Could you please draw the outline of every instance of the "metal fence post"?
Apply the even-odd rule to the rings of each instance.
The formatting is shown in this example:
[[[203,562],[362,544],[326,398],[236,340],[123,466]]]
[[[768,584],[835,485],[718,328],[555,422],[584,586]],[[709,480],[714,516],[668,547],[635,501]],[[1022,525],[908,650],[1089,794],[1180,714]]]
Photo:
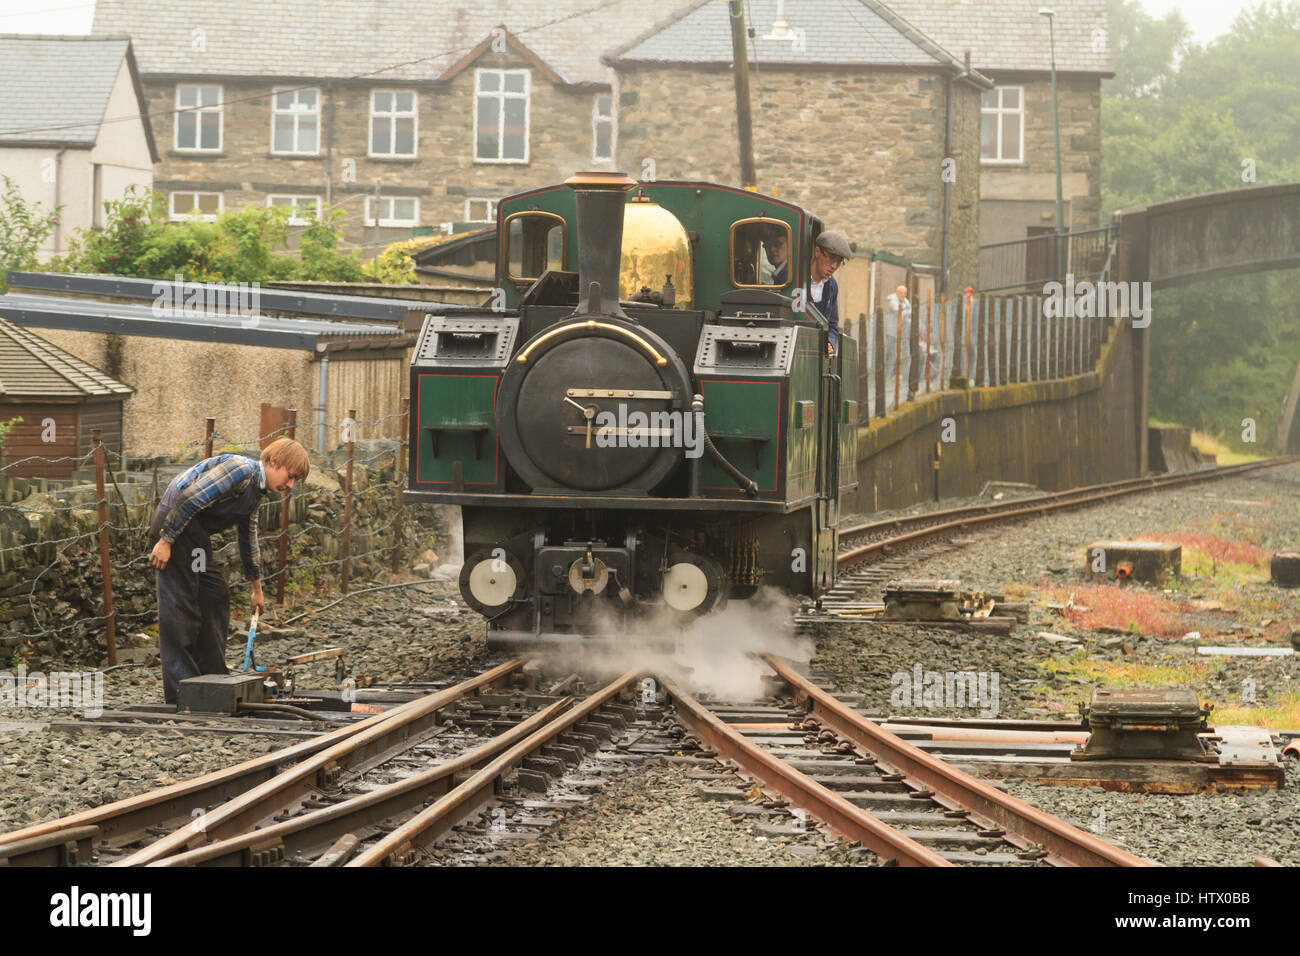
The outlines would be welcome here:
[[[919,297],[914,300],[909,299],[911,306],[908,331],[909,353],[908,399],[913,400],[918,395],[921,370],[919,358],[920,336],[919,338],[920,301]]]
[[[345,423],[347,451],[344,527],[342,535],[341,574],[340,585],[342,593],[347,594],[350,574],[350,554],[353,496],[354,433],[357,412],[352,408]]]
[[[886,383],[884,358],[886,351],[884,325],[884,310],[878,307],[875,312],[874,331],[874,361],[873,366],[874,384],[875,418],[884,418],[886,411],[886,402],[885,393]]]
[[[277,579],[277,602],[280,606],[285,604],[287,575],[288,535],[291,492],[287,491],[282,496]],[[297,409],[290,409],[287,436],[291,439],[295,438]]]
[[[394,520],[394,545],[392,559],[392,572],[397,573],[400,567],[402,552],[404,478],[408,443],[407,439],[409,418],[409,397],[403,397],[401,401],[401,428],[396,465],[396,512]]]
[[[97,501],[98,543],[101,569],[103,606],[106,619],[107,664],[114,667],[117,663],[115,619],[110,571],[107,506],[105,482],[105,458],[100,429],[96,428],[92,430]]]
[[[932,391],[931,380],[931,354],[933,350],[934,337],[933,330],[932,290],[927,289],[925,304],[926,328],[925,359],[925,381],[924,390],[927,394]]]
[[[903,300],[895,294],[897,301],[896,320],[895,355],[894,395],[893,407],[897,409],[900,404],[901,351],[902,335],[902,328]]]
[[[939,298],[938,321],[940,346],[939,350],[940,360],[940,366],[938,384],[940,390],[945,390],[945,367],[947,362],[946,347],[947,338],[946,333],[946,292],[941,292]]]
[[[213,441],[215,426],[215,418],[209,416],[206,420],[204,446],[204,459],[213,457]]]

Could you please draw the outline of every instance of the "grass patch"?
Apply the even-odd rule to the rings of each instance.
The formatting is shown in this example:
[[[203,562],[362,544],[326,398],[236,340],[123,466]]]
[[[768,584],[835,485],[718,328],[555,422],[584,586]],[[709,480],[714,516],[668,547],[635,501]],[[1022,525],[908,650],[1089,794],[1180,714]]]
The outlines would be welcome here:
[[[1277,730],[1294,730],[1300,728],[1300,693],[1282,693],[1278,698],[1265,704],[1249,704],[1241,703],[1217,706],[1211,715],[1210,722],[1214,724],[1259,726]]]
[[[1087,629],[1115,627],[1137,634],[1164,637],[1178,637],[1185,633],[1180,617],[1183,605],[1137,587],[1108,584],[1080,584],[1072,587],[1057,585],[1044,586],[1040,592],[1049,603],[1068,604],[1071,600],[1080,607],[1069,607],[1062,612],[1064,618],[1079,627]]]
[[[1215,437],[1201,431],[1193,430],[1191,438],[1191,442],[1193,449],[1200,453],[1214,455],[1217,465],[1230,465],[1261,460],[1261,456],[1233,451],[1225,444]]]
[[[1232,584],[1269,580],[1269,552],[1249,541],[1233,540],[1202,532],[1174,532],[1170,533],[1146,533],[1142,538],[1178,544],[1182,547],[1182,573]]]
[[[1183,664],[1160,664],[1089,659],[1076,654],[1068,658],[1049,659],[1044,664],[1059,675],[1078,678],[1107,687],[1119,688],[1137,686],[1183,686],[1203,681],[1217,674],[1224,664],[1220,661],[1193,660]]]

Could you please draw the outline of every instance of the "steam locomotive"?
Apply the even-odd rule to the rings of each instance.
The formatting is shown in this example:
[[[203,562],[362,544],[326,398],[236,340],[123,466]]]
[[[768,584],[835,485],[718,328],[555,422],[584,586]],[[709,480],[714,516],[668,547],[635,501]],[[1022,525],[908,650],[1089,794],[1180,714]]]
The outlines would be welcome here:
[[[514,647],[577,639],[621,639],[647,620],[688,622],[767,586],[813,597],[834,582],[839,496],[855,487],[857,381],[855,342],[842,334],[836,355],[827,355],[828,325],[807,296],[811,251],[823,222],[798,206],[749,191],[703,182],[638,183],[618,173],[584,172],[558,184],[513,195],[498,205],[498,283],[488,307],[427,315],[411,363],[408,501],[460,505],[466,558],[458,581],[464,601],[487,619],[489,646]],[[782,238],[789,256],[784,264],[770,261]]]

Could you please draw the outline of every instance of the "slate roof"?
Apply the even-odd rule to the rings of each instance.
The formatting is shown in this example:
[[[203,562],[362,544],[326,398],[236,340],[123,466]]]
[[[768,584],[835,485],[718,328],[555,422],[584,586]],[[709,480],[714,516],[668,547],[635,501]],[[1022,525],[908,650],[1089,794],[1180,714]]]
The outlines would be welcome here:
[[[48,397],[129,396],[134,390],[37,335],[6,320],[0,318],[0,395]]]
[[[778,0],[747,0],[747,24],[756,31],[750,49],[757,63],[831,63],[925,67],[960,65],[969,48],[974,70],[1047,70],[1050,66],[1047,23],[1036,13],[1044,0],[784,0],[784,18],[793,30],[803,31],[803,49],[796,49],[790,41],[765,38],[777,17]],[[607,55],[608,62],[730,63],[732,54],[726,5],[712,0],[698,0]],[[1056,10],[1056,55],[1059,70],[1110,73],[1112,68],[1106,35],[1093,32],[1108,29],[1106,0],[1048,0]]]
[[[467,3],[444,0],[249,0],[97,0],[93,33],[131,35],[142,74],[161,74],[344,78],[373,73],[376,81],[434,80],[502,26],[569,83],[609,83],[610,70],[599,62],[600,53],[640,33],[683,0],[473,0]],[[192,48],[201,41],[202,53]]]
[[[1044,6],[1055,10],[1055,43],[1057,67],[1060,71],[1112,74],[1114,69],[1109,37],[1108,0],[885,0],[894,11],[959,57],[969,48],[975,69],[986,71],[1048,71],[1050,67],[1048,24],[1036,11]],[[788,0],[787,15],[802,5],[801,0]]]
[[[90,148],[95,144],[111,90],[124,58],[132,65],[130,40],[122,36],[111,37],[0,35],[0,144],[38,143]],[[152,132],[146,118],[145,127],[152,148]]]

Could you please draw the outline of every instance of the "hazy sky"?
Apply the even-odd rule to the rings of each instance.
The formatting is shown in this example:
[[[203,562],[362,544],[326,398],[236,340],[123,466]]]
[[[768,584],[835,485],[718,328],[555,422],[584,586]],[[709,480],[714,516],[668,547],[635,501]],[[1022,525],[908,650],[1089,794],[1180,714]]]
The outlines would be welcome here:
[[[88,33],[92,22],[94,3],[88,0],[0,0],[0,33]],[[1181,10],[1199,41],[1205,42],[1226,31],[1237,13],[1246,6],[1253,5],[1253,0],[1141,0],[1146,10],[1158,17],[1175,8]],[[799,0],[792,0],[792,6],[797,7]],[[322,0],[322,2],[339,2],[339,0]]]

